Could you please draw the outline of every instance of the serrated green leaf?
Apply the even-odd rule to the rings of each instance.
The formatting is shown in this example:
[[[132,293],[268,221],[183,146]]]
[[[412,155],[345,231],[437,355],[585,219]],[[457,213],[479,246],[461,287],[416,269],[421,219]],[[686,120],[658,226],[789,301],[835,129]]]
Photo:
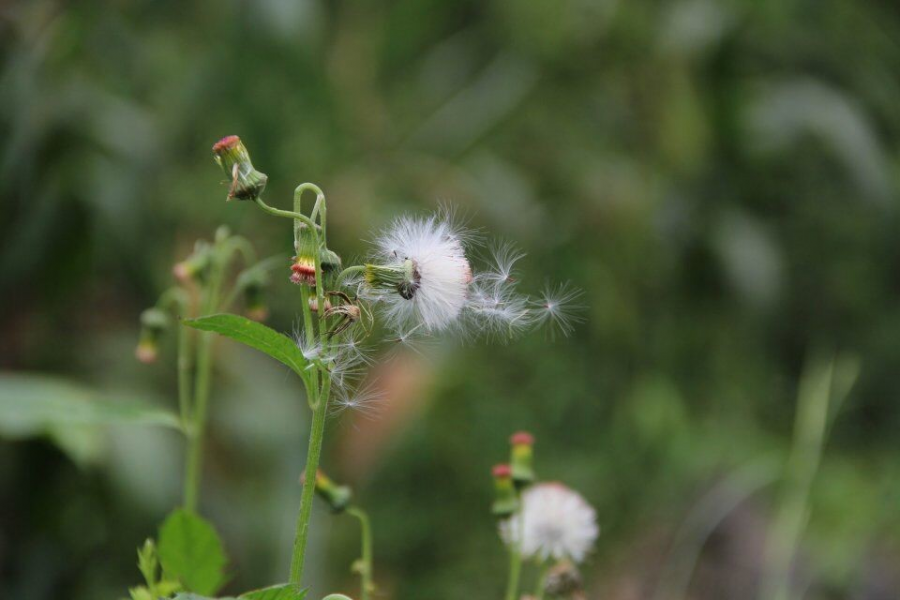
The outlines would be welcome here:
[[[245,593],[239,596],[238,600],[303,600],[307,593],[307,589],[299,589],[293,584],[281,584]]]
[[[47,433],[62,425],[142,424],[179,428],[179,419],[173,412],[137,398],[131,393],[120,395],[93,389],[65,379],[35,374],[8,373],[0,373],[0,434],[10,437],[24,437]]]
[[[219,314],[181,321],[185,325],[203,331],[214,332],[242,343],[267,354],[290,368],[303,378],[308,363],[294,342],[291,338],[251,319],[231,314]]]
[[[178,509],[169,515],[160,529],[157,554],[166,577],[179,580],[187,590],[199,594],[213,594],[222,586],[226,579],[224,568],[227,562],[220,539],[211,524],[193,513]]]

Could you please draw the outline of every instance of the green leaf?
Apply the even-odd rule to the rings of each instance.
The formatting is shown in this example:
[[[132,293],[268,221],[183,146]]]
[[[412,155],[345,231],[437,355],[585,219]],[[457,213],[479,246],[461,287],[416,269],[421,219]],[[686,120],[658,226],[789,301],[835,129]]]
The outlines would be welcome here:
[[[174,600],[238,600],[232,597],[224,598],[212,598],[191,593],[180,593],[175,596]]]
[[[291,338],[251,319],[231,314],[218,314],[214,315],[181,321],[185,325],[203,331],[214,332],[242,343],[267,354],[290,368],[303,378],[308,363],[294,342]]]
[[[179,428],[179,418],[170,411],[134,397],[133,394],[120,395],[93,389],[66,379],[35,374],[6,373],[0,373],[0,435],[11,437],[24,437],[53,432],[58,425],[140,424]]]
[[[226,578],[224,570],[227,561],[219,537],[210,523],[195,514],[179,509],[169,515],[161,527],[160,532],[157,553],[165,575],[179,580],[187,590],[200,594],[212,594],[222,586]]]
[[[302,589],[298,590],[294,584],[281,584],[245,593],[240,596],[238,600],[303,600],[307,593],[307,589]]]

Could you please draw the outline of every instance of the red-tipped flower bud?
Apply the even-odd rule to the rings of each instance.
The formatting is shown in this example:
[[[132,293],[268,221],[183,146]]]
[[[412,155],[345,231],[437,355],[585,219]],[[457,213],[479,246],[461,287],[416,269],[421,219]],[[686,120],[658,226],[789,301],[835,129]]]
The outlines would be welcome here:
[[[214,144],[212,149],[216,161],[222,168],[230,184],[227,199],[234,199],[255,201],[262,193],[267,183],[267,175],[255,169],[251,162],[249,153],[237,135],[231,135],[223,138]]]
[[[511,459],[512,477],[517,487],[522,488],[527,486],[534,482],[536,477],[533,467],[533,451],[534,437],[528,432],[521,431],[512,435],[510,439],[511,447]]]
[[[512,478],[512,471],[509,465],[505,464],[499,464],[493,467],[492,471],[495,487],[495,498],[491,510],[494,515],[499,518],[505,518],[515,513],[519,504]]]

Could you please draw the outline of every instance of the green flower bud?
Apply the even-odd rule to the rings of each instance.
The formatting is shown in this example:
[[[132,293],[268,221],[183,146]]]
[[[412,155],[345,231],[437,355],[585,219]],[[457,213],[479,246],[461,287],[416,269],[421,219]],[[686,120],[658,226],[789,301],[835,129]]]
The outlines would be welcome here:
[[[352,495],[352,489],[348,486],[340,486],[335,483],[320,470],[316,472],[315,487],[315,491],[317,495],[325,501],[334,513],[341,513],[346,509],[350,502]],[[301,478],[301,482],[305,482],[305,473]]]
[[[512,479],[512,472],[510,466],[506,464],[499,464],[494,467],[492,471],[495,485],[495,497],[491,510],[493,515],[499,518],[503,518],[508,517],[515,513],[519,506],[519,502],[516,494],[516,490]]]
[[[511,448],[511,461],[512,477],[517,487],[521,488],[526,487],[535,481],[536,477],[533,467],[533,448],[534,438],[530,433],[522,431],[515,434],[510,438]]]
[[[248,152],[238,136],[232,135],[221,139],[212,148],[216,161],[222,168],[231,184],[229,190],[227,200],[233,199],[255,201],[262,193],[267,183],[267,175],[256,170],[253,166]]]

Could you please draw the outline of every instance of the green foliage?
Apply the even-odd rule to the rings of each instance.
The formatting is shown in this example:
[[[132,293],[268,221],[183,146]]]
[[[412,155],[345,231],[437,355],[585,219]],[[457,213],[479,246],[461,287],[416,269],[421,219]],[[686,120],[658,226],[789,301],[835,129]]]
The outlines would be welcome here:
[[[158,555],[165,577],[177,580],[188,590],[200,594],[213,594],[223,585],[226,579],[224,568],[227,562],[220,538],[210,523],[192,513],[179,509],[169,515],[160,529]]]
[[[176,414],[137,398],[122,397],[92,389],[62,378],[30,374],[0,373],[0,435],[12,437],[22,437],[36,434],[51,426],[64,424],[95,425],[120,423],[164,426],[178,429],[179,423]]]
[[[308,363],[291,338],[253,320],[236,315],[228,314],[219,314],[201,318],[184,320],[183,324],[199,330],[218,333],[263,352],[287,366],[302,377]]]
[[[98,427],[118,424],[160,426],[174,428],[180,427],[178,417],[170,411],[155,405],[133,392],[112,393],[94,389],[64,378],[33,374],[8,373],[0,373],[0,437],[15,439],[46,436],[80,465],[95,462],[102,456],[104,438],[100,434]]]

